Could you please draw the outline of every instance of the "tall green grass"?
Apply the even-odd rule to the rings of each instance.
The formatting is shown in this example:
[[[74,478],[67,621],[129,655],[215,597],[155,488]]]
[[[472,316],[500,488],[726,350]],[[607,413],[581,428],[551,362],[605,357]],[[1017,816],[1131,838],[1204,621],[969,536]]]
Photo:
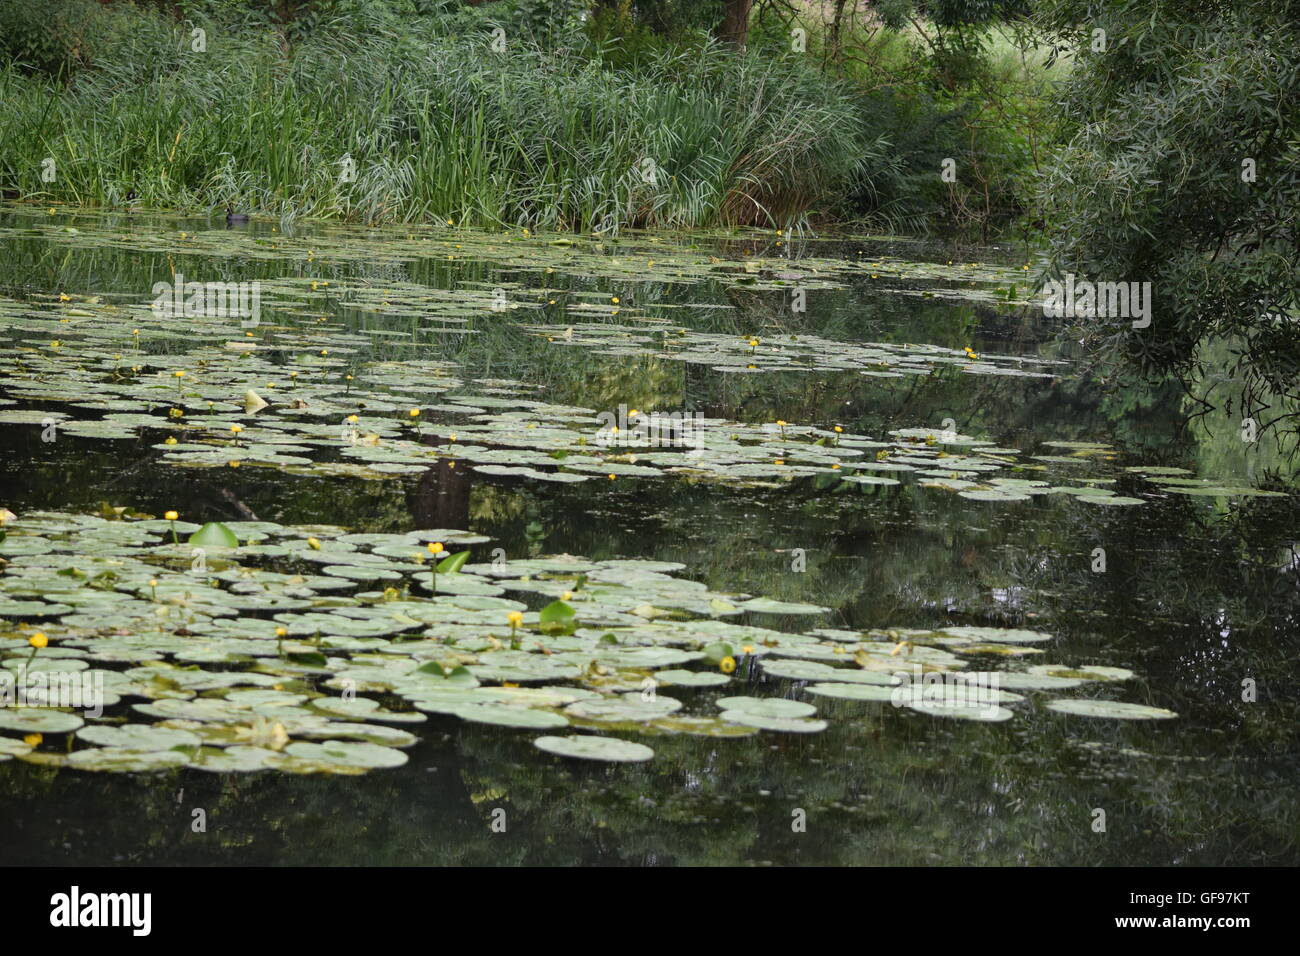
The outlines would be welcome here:
[[[427,221],[587,230],[796,224],[810,215],[835,213],[835,199],[865,189],[891,163],[885,138],[869,134],[846,88],[792,60],[738,55],[713,47],[657,54],[632,72],[612,68],[595,52],[544,51],[513,40],[505,54],[491,51],[489,35],[437,36],[434,21],[375,18],[327,23],[290,48],[272,31],[207,24],[207,52],[190,50],[190,28],[144,10],[114,10],[113,16],[133,19],[76,69],[55,74],[10,60],[0,64],[0,185],[28,199],[119,206],[132,188],[143,205],[180,208],[241,208],[288,217],[338,217],[366,222]],[[55,162],[55,180],[40,178],[47,157]]]

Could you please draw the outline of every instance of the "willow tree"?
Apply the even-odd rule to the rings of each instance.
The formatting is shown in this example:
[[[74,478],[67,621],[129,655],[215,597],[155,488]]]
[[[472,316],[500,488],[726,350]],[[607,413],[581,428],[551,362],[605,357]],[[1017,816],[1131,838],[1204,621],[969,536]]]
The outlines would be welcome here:
[[[1043,211],[1051,239],[1050,273],[1103,281],[1153,283],[1150,326],[1106,316],[1084,319],[1083,340],[1124,360],[1127,367],[1147,375],[1201,373],[1212,346],[1221,356],[1228,341],[1251,402],[1262,402],[1266,393],[1300,393],[1300,233],[1300,3],[1293,0],[1042,0],[1038,19],[1075,57],[1075,66],[1061,106],[1068,130],[1066,144],[1040,186]]]

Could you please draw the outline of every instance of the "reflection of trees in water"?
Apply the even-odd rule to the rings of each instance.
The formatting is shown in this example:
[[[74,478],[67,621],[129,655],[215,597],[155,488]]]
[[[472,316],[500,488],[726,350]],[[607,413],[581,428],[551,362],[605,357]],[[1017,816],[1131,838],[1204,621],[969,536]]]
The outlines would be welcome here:
[[[470,494],[472,483],[471,470],[466,463],[443,458],[420,475],[419,479],[406,490],[414,529],[465,529],[469,527]]]
[[[554,486],[476,478],[442,461],[421,476],[379,481],[313,480],[253,466],[235,472],[115,470],[120,453],[90,439],[39,445],[34,434],[0,429],[0,458],[25,461],[20,495],[94,510],[103,496],[139,507],[197,513],[225,488],[263,518],[290,523],[336,523],[373,531],[471,527],[507,551],[678,559],[710,587],[835,606],[831,623],[857,627],[988,622],[1038,627],[1060,635],[1047,659],[1132,666],[1138,679],[1104,691],[1178,710],[1177,722],[1133,724],[1066,718],[1023,705],[1007,725],[972,725],[846,702],[818,701],[832,725],[824,735],[719,741],[690,737],[645,737],[659,755],[637,767],[574,764],[534,752],[529,732],[487,729],[433,716],[406,769],[345,778],[219,777],[196,772],[136,778],[52,772],[13,761],[0,766],[0,835],[6,863],[100,862],[120,854],[129,862],[602,863],[1300,863],[1295,805],[1300,586],[1291,554],[1300,517],[1292,501],[1237,501],[1226,511],[1199,497],[1113,510],[1055,498],[982,506],[942,491],[903,487],[839,494],[800,481],[778,492],[696,485],[670,478]],[[536,397],[597,408],[705,408],[710,415],[832,424],[882,437],[885,429],[956,418],[959,430],[1027,449],[1046,438],[1113,441],[1170,464],[1195,461],[1213,478],[1271,470],[1294,476],[1285,455],[1244,447],[1234,426],[1203,433],[1178,427],[1188,411],[1177,386],[1115,387],[1083,375],[1047,381],[945,373],[880,381],[851,373],[731,375],[652,356],[618,357],[550,344],[496,315],[473,321],[476,335],[433,339],[434,354],[465,363],[461,378],[500,374],[546,386]],[[1049,332],[1019,312],[882,297],[865,290],[812,291],[806,315],[783,313],[784,293],[742,294],[735,310],[678,310],[691,328],[742,335],[769,328],[834,338],[966,345],[974,328],[1027,353]],[[166,271],[166,256],[83,250],[71,259],[31,245],[14,282],[40,288],[145,289]],[[412,263],[411,279],[446,289],[458,279],[491,280],[497,273],[478,264]],[[725,302],[720,287],[638,287],[637,302]],[[284,276],[284,262],[238,262],[240,278]],[[108,489],[69,479],[84,473],[119,475]],[[190,833],[191,807],[208,810],[209,833]],[[507,809],[508,833],[490,833],[490,810]],[[808,833],[791,832],[793,808],[809,811]],[[1091,832],[1093,808],[1107,810],[1108,834]],[[1241,680],[1257,681],[1258,703],[1241,702]],[[1107,572],[1091,572],[1092,548],[1106,548]],[[792,571],[790,548],[806,549],[806,572]],[[757,624],[803,629],[807,619],[766,619]],[[760,694],[788,692],[786,682],[750,688]],[[596,289],[597,281],[563,278],[572,289]],[[410,356],[380,343],[375,358]],[[1125,477],[1119,492],[1148,487]]]
[[[457,726],[453,717],[425,730],[435,739],[450,730],[447,742],[421,745],[403,770],[342,778],[300,778],[270,774],[224,778],[189,771],[153,779],[51,773],[19,764],[2,768],[4,819],[25,831],[5,857],[11,863],[99,861],[110,855],[131,863],[500,864],[691,864],[747,862],[864,864],[1189,863],[1221,861],[1228,845],[1235,863],[1296,861],[1295,813],[1269,768],[1247,780],[1220,761],[1121,755],[1120,749],[1144,746],[1145,731],[1103,722],[1066,737],[1059,716],[1029,712],[1010,724],[988,726],[942,721],[878,706],[834,702],[822,708],[833,728],[815,737],[760,736],[727,742],[688,737],[646,737],[658,754],[651,764],[631,766],[571,763],[533,753],[530,733]],[[208,833],[189,831],[193,807],[207,810]],[[1107,834],[1092,832],[1093,808],[1107,810]],[[505,809],[507,833],[492,833],[492,810]],[[793,832],[794,810],[807,811],[807,832]],[[1097,743],[1096,751],[1077,746],[1084,739]],[[37,809],[57,805],[59,815]]]
[[[1033,521],[979,520],[958,499],[801,501],[798,494],[756,496],[744,506],[748,521],[724,509],[737,496],[721,489],[666,508],[671,489],[647,482],[642,492],[618,499],[626,519],[660,520],[663,534],[636,534],[637,554],[671,560],[693,545],[683,529],[711,513],[708,553],[727,560],[691,570],[763,593],[842,603],[853,625],[945,619],[917,602],[928,595],[951,592],[964,612],[981,611],[986,587],[1018,588],[1038,625],[1062,636],[1049,659],[1132,665],[1139,678],[1111,690],[1119,697],[1171,706],[1182,715],[1175,724],[1082,721],[1022,706],[1007,725],[971,725],[847,702],[817,702],[832,726],[822,735],[719,741],[690,737],[642,737],[658,751],[652,763],[633,767],[575,764],[534,753],[530,733],[459,725],[453,718],[431,717],[408,768],[352,778],[218,777],[192,772],[149,780],[50,772],[13,762],[0,769],[0,817],[25,830],[8,859],[39,846],[45,862],[103,859],[106,847],[134,862],[601,863],[1137,863],[1297,863],[1294,762],[1296,627],[1300,606],[1295,567],[1280,568],[1297,517],[1292,503],[1260,499],[1216,519],[1194,498],[1118,512],[1059,501],[1037,511]],[[505,522],[541,521],[547,550],[603,535],[606,550],[620,548],[617,527],[583,527],[569,519],[587,505],[581,487],[518,493],[525,501]],[[806,574],[754,557],[756,541],[784,538],[781,528],[810,528],[826,548],[811,553]],[[970,546],[979,553],[978,577],[954,584],[953,567]],[[1258,679],[1260,703],[1239,702],[1242,674]],[[208,810],[209,834],[189,833],[190,807]],[[711,695],[674,689],[697,712],[709,712]],[[1107,547],[1107,572],[1089,570],[1092,542]],[[507,834],[491,833],[491,810],[506,809]],[[791,685],[783,681],[746,689],[753,694],[785,693]],[[790,829],[795,807],[808,812],[807,833]],[[1091,831],[1094,808],[1106,810],[1108,833]]]

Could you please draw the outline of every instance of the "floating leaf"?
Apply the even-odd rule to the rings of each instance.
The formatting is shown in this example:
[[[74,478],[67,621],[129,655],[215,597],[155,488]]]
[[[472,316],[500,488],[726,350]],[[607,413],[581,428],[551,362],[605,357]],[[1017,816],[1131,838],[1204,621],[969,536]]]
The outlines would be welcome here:
[[[453,554],[437,563],[437,568],[439,574],[448,574],[460,571],[469,558],[471,552],[467,550]]]
[[[1100,699],[1057,699],[1046,702],[1046,708],[1060,713],[1090,717],[1129,720],[1156,719],[1169,719],[1179,716],[1170,710],[1145,705]]]
[[[219,522],[208,522],[189,538],[189,544],[198,546],[209,547],[238,548],[239,544],[238,538],[227,526]]]
[[[816,712],[816,707],[806,703],[782,698],[762,698],[741,696],[719,698],[715,703],[723,711],[742,711],[760,716],[792,718],[810,716]]]
[[[0,729],[25,733],[64,733],[80,729],[86,723],[81,717],[75,714],[49,709],[26,707],[20,708],[0,707]]]
[[[546,736],[535,739],[534,745],[541,750],[560,756],[582,759],[610,762],[644,762],[653,758],[654,752],[650,747],[618,738],[590,736],[576,736],[564,737]]]

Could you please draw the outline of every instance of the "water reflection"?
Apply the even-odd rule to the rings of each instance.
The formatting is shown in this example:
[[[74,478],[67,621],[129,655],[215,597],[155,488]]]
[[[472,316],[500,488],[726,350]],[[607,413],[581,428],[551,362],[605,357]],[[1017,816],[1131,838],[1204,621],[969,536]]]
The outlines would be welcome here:
[[[10,509],[98,509],[100,501],[203,517],[342,524],[369,531],[464,527],[491,536],[510,556],[555,553],[681,561],[708,586],[834,606],[832,625],[854,628],[976,623],[1035,627],[1058,635],[1047,660],[1129,667],[1139,673],[1126,698],[1178,711],[1176,725],[1089,721],[1030,707],[1002,726],[939,720],[881,705],[818,701],[832,723],[826,734],[727,740],[658,736],[650,765],[614,768],[576,765],[538,754],[527,735],[432,717],[406,768],[357,778],[218,777],[191,770],[152,779],[55,772],[15,762],[0,764],[0,863],[597,863],[643,865],[720,863],[985,864],[1271,864],[1300,862],[1294,794],[1300,775],[1295,729],[1300,712],[1300,510],[1297,498],[1223,501],[1174,495],[1136,509],[1104,509],[1062,497],[985,504],[914,486],[832,494],[809,478],[780,489],[746,490],[662,479],[556,485],[481,476],[444,458],[422,474],[381,481],[295,476],[266,468],[217,472],[160,467],[150,441],[40,440],[35,431],[0,427],[0,477]],[[1270,477],[1296,483],[1286,445],[1245,449],[1230,419],[1186,427],[1191,408],[1180,387],[1122,388],[1070,370],[1052,382],[943,373],[889,381],[833,373],[736,376],[658,358],[556,350],[508,322],[477,320],[471,334],[419,343],[460,364],[461,379],[508,377],[530,382],[547,401],[588,407],[698,410],[713,418],[828,422],[877,436],[894,427],[953,419],[961,431],[1027,450],[1043,439],[1079,439],[1113,444],[1124,463],[1181,465],[1228,480]],[[658,284],[633,289],[637,301],[679,304],[675,320],[699,331],[808,334],[853,341],[926,342],[987,353],[1058,355],[1042,320],[1013,309],[902,297],[861,280],[849,288],[812,292],[807,314],[793,316],[774,295]],[[227,278],[277,277],[302,263],[196,261],[112,250],[57,251],[40,238],[8,239],[8,293],[67,288],[140,296],[171,267]],[[427,259],[392,268],[359,261],[349,272],[454,289],[458,282],[500,281],[490,264]],[[589,278],[508,274],[504,278],[584,292],[599,287]],[[788,693],[792,685],[751,672],[738,675],[760,694]],[[330,317],[355,330],[385,322],[338,306]],[[191,807],[208,810],[209,833],[190,832]],[[146,216],[109,218],[122,231],[151,227]],[[492,809],[507,810],[506,834],[489,829]],[[1118,493],[1143,487],[1140,475],[1120,475]],[[1094,831],[1095,810],[1106,811],[1107,832]],[[805,570],[792,569],[792,549],[805,552]]]

